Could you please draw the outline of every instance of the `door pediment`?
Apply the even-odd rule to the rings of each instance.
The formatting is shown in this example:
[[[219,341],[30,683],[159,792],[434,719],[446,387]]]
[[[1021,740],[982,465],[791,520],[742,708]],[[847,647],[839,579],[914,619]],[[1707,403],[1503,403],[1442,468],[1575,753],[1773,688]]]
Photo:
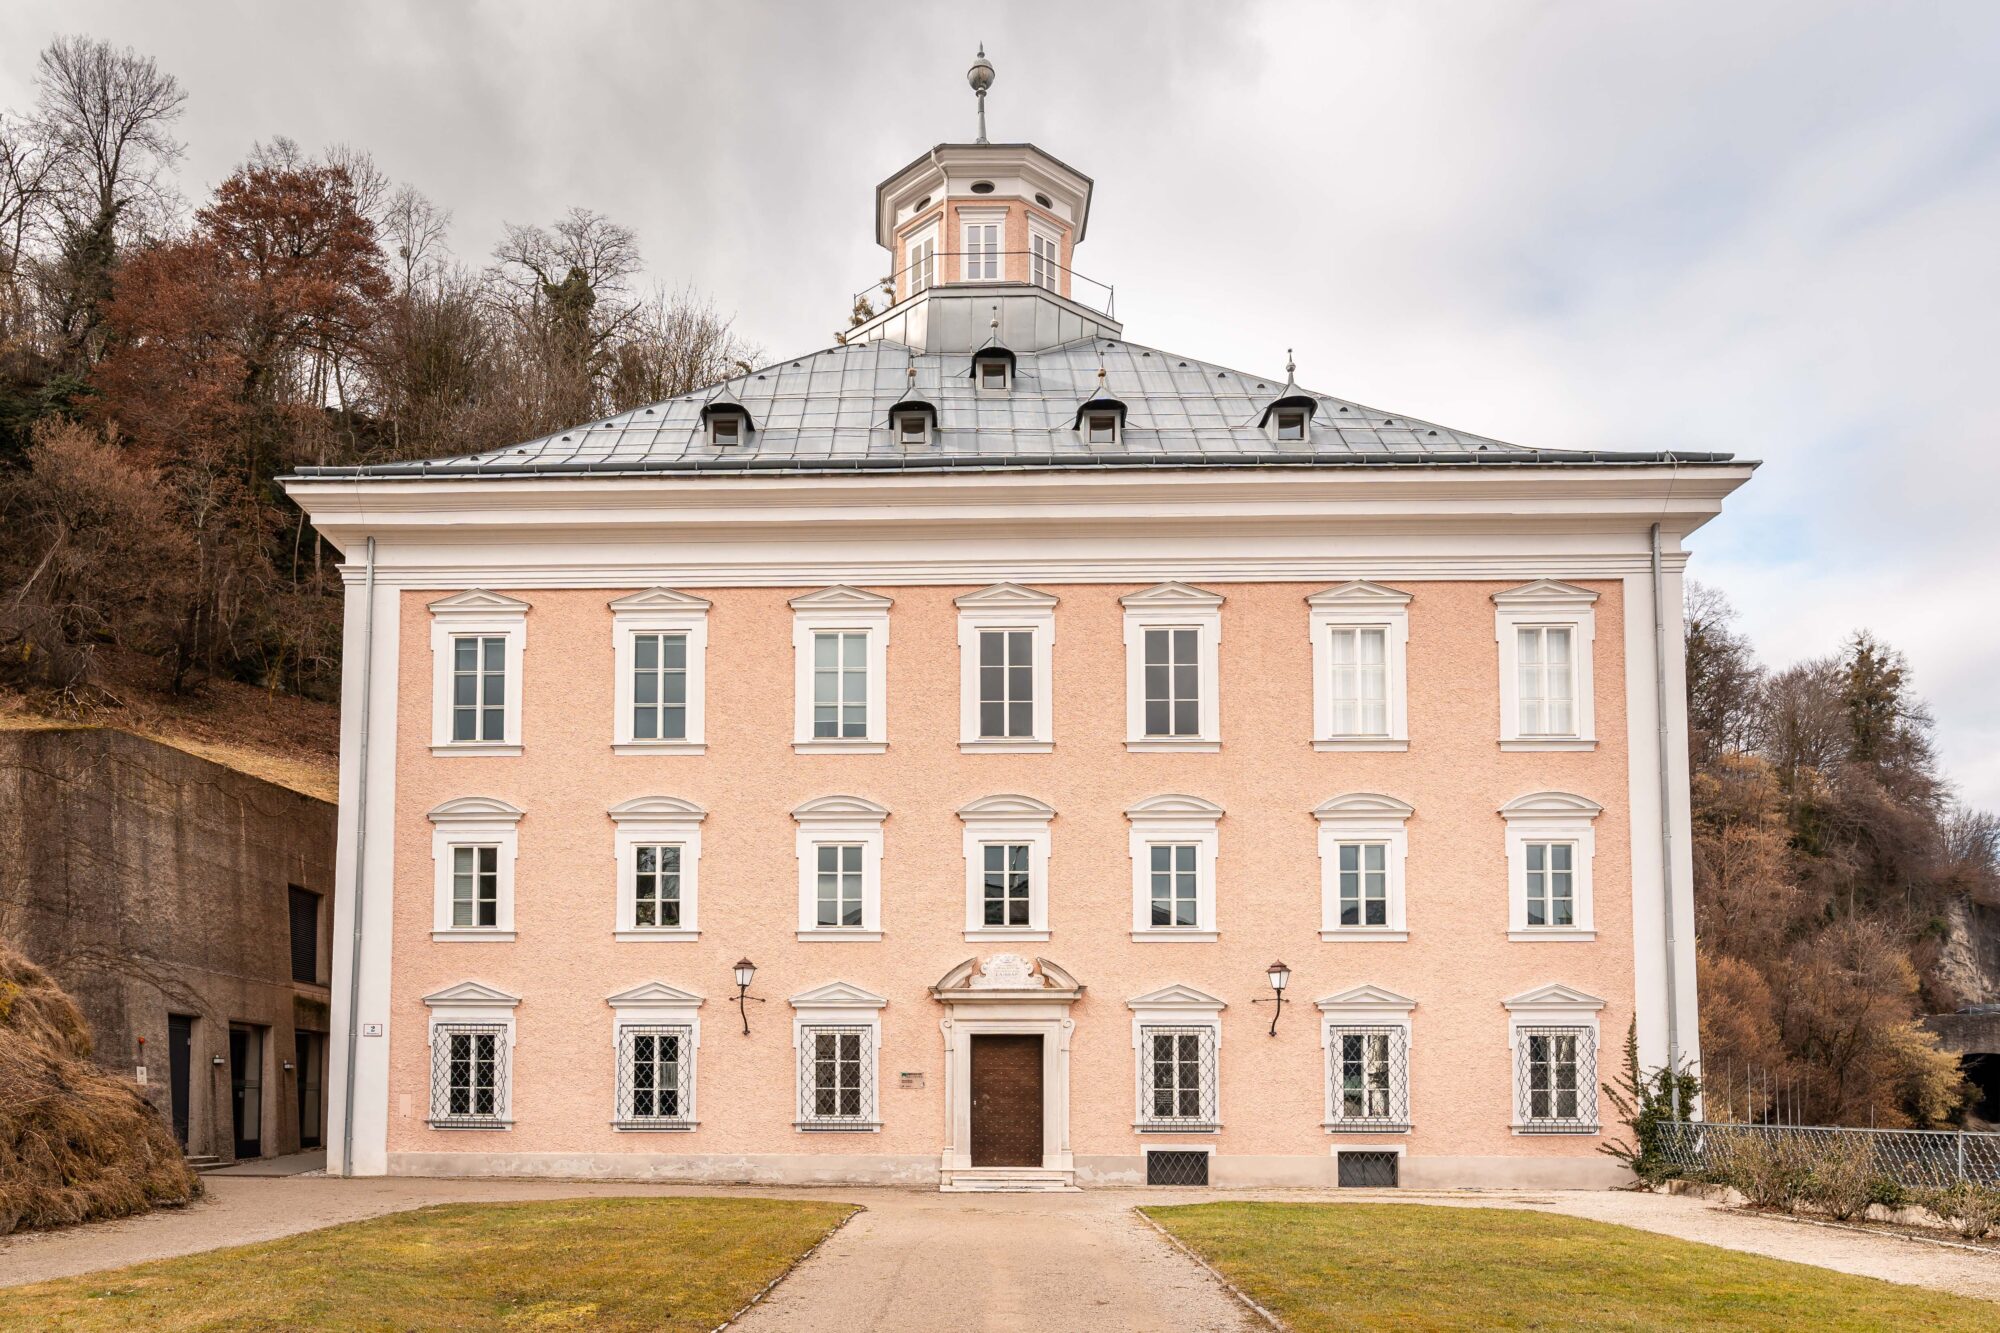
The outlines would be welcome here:
[[[1001,953],[982,958],[970,957],[951,969],[930,989],[933,997],[947,1004],[967,1002],[1053,1002],[1068,1004],[1080,997],[1085,988],[1071,974],[1048,959],[1038,957],[1031,960],[1020,955]]]

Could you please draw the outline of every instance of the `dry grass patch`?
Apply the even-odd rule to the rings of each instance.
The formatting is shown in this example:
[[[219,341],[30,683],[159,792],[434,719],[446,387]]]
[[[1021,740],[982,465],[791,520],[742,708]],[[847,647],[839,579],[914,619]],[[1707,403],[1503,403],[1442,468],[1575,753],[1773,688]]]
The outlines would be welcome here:
[[[1663,1330],[1705,1329],[1925,1330],[1989,1333],[2000,1326],[2000,1305],[1754,1256],[1612,1225],[1535,1212],[1408,1205],[1220,1203],[1143,1210],[1299,1333],[1378,1329],[1466,1329]]]
[[[98,1330],[397,1330],[658,1331],[711,1331],[856,1210],[847,1204],[744,1198],[629,1198],[431,1207],[258,1244],[6,1290],[0,1302],[0,1330],[45,1333]]]

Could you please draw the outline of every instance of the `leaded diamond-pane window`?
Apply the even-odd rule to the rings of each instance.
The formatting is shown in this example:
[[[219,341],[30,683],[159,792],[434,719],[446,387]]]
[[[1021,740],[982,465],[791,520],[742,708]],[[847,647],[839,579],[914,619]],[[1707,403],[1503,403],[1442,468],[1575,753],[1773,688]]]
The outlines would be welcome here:
[[[983,847],[983,924],[992,927],[1028,927],[1031,923],[1031,893],[1030,846],[1026,844],[988,844]]]
[[[1575,866],[1576,844],[1568,842],[1530,842],[1525,845],[1526,922],[1529,927],[1569,927],[1575,925]]]
[[[1216,1029],[1208,1024],[1163,1026],[1150,1024],[1141,1028],[1141,1123],[1151,1126],[1209,1129],[1216,1124]]]
[[[1329,1060],[1331,1123],[1347,1129],[1397,1131],[1409,1129],[1407,1033],[1401,1026],[1343,1026],[1330,1029],[1328,1046]]]
[[[1149,628],[1144,631],[1144,715],[1145,735],[1155,737],[1197,736],[1200,731],[1199,678],[1199,631],[1193,628]]]
[[[504,636],[459,636],[453,638],[452,705],[452,738],[454,742],[505,741],[505,674],[506,640]]]
[[[864,1127],[874,1124],[874,1029],[866,1025],[805,1027],[800,1033],[799,1054],[800,1125],[804,1127]]]
[[[433,1032],[433,1057],[430,1124],[440,1127],[479,1127],[506,1123],[508,1058],[507,1027],[503,1024],[439,1024]]]
[[[984,630],[979,633],[979,699],[980,737],[997,739],[1033,737],[1033,633],[1028,630]]]
[[[675,844],[663,845],[641,845],[635,848],[635,928],[679,928],[681,924],[681,884],[682,846]]]
[[[631,1127],[674,1127],[692,1123],[694,1055],[691,1026],[626,1026],[619,1028],[618,1107],[619,1124]]]
[[[1517,1080],[1520,1126],[1524,1132],[1565,1133],[1594,1133],[1598,1130],[1594,1031],[1587,1027],[1523,1027],[1517,1030]]]
[[[686,738],[687,706],[687,635],[683,633],[635,633],[633,637],[633,736],[635,740],[681,740]]]

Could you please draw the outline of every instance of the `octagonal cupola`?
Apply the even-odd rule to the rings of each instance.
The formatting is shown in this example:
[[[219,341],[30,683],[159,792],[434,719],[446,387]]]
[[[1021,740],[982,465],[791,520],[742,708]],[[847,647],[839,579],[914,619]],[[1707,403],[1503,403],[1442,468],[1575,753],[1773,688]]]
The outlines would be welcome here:
[[[954,347],[958,330],[983,336],[989,313],[1000,318],[1008,344],[1027,350],[1098,333],[1123,334],[1112,315],[1110,287],[1076,272],[1073,254],[1086,233],[1093,181],[1031,142],[991,142],[986,133],[985,94],[996,76],[982,49],[967,77],[979,101],[977,137],[973,141],[939,143],[876,187],[876,238],[891,257],[887,311],[867,317],[844,336],[849,341],[886,337],[935,350],[970,350],[970,345]],[[946,308],[931,307],[911,319],[910,302],[947,297]]]

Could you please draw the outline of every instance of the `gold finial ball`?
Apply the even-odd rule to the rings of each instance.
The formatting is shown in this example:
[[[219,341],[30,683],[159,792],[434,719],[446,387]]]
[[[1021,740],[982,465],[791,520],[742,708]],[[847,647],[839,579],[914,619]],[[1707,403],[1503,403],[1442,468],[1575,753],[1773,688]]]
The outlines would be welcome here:
[[[967,75],[968,81],[975,93],[984,94],[991,86],[995,78],[994,66],[985,57],[982,44],[975,62],[969,69]]]

